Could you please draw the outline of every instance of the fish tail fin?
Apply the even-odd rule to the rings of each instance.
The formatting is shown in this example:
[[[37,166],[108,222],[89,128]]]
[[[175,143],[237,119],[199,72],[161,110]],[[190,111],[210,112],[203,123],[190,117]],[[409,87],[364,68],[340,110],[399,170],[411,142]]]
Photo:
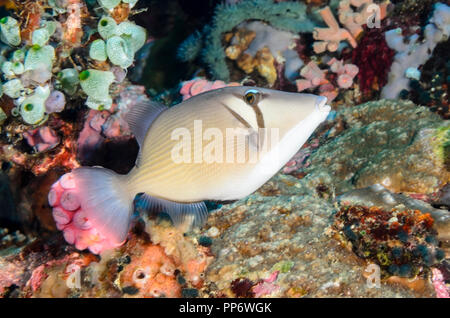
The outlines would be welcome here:
[[[133,212],[133,202],[134,196],[129,189],[127,175],[120,175],[108,169],[97,167],[82,167],[64,175],[52,186],[48,196],[49,203],[53,209],[53,216],[58,229],[63,231],[65,240],[80,250],[87,248],[93,253],[98,254],[103,251],[122,245],[126,240]]]

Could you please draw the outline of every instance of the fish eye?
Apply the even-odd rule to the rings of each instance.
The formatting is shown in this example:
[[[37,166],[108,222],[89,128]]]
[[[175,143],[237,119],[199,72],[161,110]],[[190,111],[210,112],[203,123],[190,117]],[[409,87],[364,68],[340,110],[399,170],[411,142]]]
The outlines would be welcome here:
[[[260,93],[259,91],[252,89],[251,89],[247,91],[246,92],[244,95],[244,101],[248,104],[252,106],[256,105],[259,99]]]

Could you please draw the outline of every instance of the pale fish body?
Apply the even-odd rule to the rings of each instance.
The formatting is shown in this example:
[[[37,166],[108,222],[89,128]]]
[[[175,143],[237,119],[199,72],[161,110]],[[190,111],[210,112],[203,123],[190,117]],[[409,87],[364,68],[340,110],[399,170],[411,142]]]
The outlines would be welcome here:
[[[327,117],[327,109],[322,107],[326,100],[314,95],[291,93],[258,88],[261,93],[266,95],[257,103],[264,122],[264,127],[258,127],[257,111],[244,101],[245,92],[253,88],[245,87],[231,87],[217,90],[188,100],[163,112],[153,123],[144,137],[140,163],[130,174],[130,185],[136,193],[144,193],[177,202],[196,202],[204,200],[231,200],[243,198],[255,191],[278,171],[299,149],[320,122]],[[260,170],[261,160],[250,162],[248,155],[251,140],[242,138],[240,143],[234,135],[227,134],[226,129],[238,127],[244,129],[249,126],[256,131],[260,128],[279,128],[279,144],[268,143],[266,151],[274,150],[280,158],[279,166],[264,165]],[[222,162],[209,163],[202,159],[200,163],[194,162],[195,153],[200,147],[204,149],[209,141],[203,141],[202,145],[194,145],[194,122],[201,120],[202,134],[210,128],[219,129],[224,138]],[[173,131],[181,127],[187,128],[192,139],[184,142],[190,143],[191,155],[192,163],[175,163],[172,157],[172,149],[181,142],[171,137]],[[226,144],[231,141],[237,155],[239,150],[246,153],[245,163],[239,163],[237,159],[230,163],[226,161]],[[258,157],[261,157],[261,151],[256,150]]]
[[[122,243],[126,238],[133,210],[132,201],[137,194],[144,193],[148,207],[158,208],[168,212],[175,224],[201,225],[207,217],[207,210],[203,200],[231,200],[240,199],[254,192],[282,168],[306,141],[320,123],[325,120],[330,110],[326,103],[326,98],[308,94],[290,93],[255,87],[226,87],[195,96],[173,107],[168,108],[152,102],[135,106],[129,113],[127,120],[140,146],[140,152],[136,167],[127,175],[118,175],[104,168],[79,168],[70,174],[76,185],[76,189],[72,191],[80,201],[80,211],[104,240],[79,244],[79,248],[88,247],[95,252]],[[231,148],[234,155],[228,155]],[[74,227],[66,226],[72,232]],[[75,238],[72,243],[78,244]],[[243,155],[238,159],[238,153]]]

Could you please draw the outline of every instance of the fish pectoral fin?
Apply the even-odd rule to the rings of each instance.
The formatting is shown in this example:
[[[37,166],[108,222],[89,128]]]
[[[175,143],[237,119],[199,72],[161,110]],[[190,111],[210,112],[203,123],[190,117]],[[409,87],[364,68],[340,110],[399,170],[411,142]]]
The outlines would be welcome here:
[[[164,199],[151,196],[144,193],[141,197],[143,201],[145,209],[149,211],[165,212],[169,215],[175,226],[188,229],[193,227],[202,226],[206,221],[208,215],[208,211],[206,205],[203,201],[190,203],[183,203],[171,201]]]
[[[257,132],[253,130],[251,130],[246,136],[248,143],[249,149],[252,151],[259,151],[260,147],[260,145],[259,136]]]
[[[127,122],[141,149],[142,148],[145,137],[149,128],[156,118],[164,111],[169,108],[159,103],[151,101],[144,101],[146,102],[141,102],[133,106],[130,111],[126,114],[125,119]]]
[[[248,143],[250,150],[260,152],[263,148],[264,147],[266,138],[267,138],[265,129],[259,129],[256,131],[252,129],[253,130],[250,130],[246,137],[248,139]]]

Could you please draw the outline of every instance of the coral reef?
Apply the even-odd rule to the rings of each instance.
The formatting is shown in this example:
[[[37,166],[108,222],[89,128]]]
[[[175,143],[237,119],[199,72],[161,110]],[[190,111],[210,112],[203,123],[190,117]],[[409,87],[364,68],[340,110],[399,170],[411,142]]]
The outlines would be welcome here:
[[[306,4],[295,2],[288,2],[274,3],[270,0],[258,0],[254,1],[244,1],[229,5],[223,4],[217,6],[214,15],[212,25],[206,27],[202,32],[205,34],[202,38],[198,36],[188,38],[179,51],[179,56],[186,61],[194,60],[199,52],[202,58],[207,65],[214,79],[222,80],[226,82],[230,81],[230,73],[225,62],[226,56],[221,41],[224,34],[231,31],[240,24],[248,20],[261,20],[278,29],[295,33],[304,32],[311,32],[316,24],[306,16]],[[204,38],[203,44],[198,43]],[[295,15],[290,13],[295,11]],[[204,48],[199,49],[200,45]]]
[[[339,89],[349,89],[353,84],[353,80],[360,70],[356,65],[350,64],[344,64],[343,62],[333,58],[327,64],[329,67],[329,71],[322,70],[313,60],[301,69],[300,75],[304,78],[302,79],[296,80],[297,90],[302,93],[305,90],[310,90],[318,87],[319,95],[327,97],[328,102],[332,102],[339,94]]]
[[[424,269],[440,262],[445,256],[444,251],[438,248],[438,241],[432,227],[434,221],[430,214],[424,214],[417,210],[384,210],[375,206],[370,208],[359,206],[343,206],[335,216],[336,220],[334,226],[345,239],[351,242],[352,250],[360,257],[371,260],[380,266],[382,270],[382,275],[397,275],[403,277],[414,277],[418,275],[429,275],[429,273],[423,273]]]
[[[234,82],[228,83],[228,84],[222,81],[218,80],[211,82],[205,79],[201,78],[195,78],[191,80],[186,81],[181,84],[180,94],[183,96],[183,101],[191,97],[207,91],[224,87],[229,86],[238,86],[241,84]]]
[[[8,297],[166,297],[179,297],[183,294],[193,294],[202,288],[204,277],[203,273],[212,260],[209,248],[197,244],[194,238],[184,236],[166,223],[155,224],[154,220],[147,220],[147,228],[151,228],[152,234],[158,242],[152,242],[142,226],[138,224],[135,232],[130,233],[130,238],[126,245],[117,250],[102,254],[98,257],[91,254],[74,252],[71,248],[61,247],[61,239],[53,239],[46,244],[37,239],[25,247],[11,249],[0,257],[0,295]]]
[[[339,2],[338,11],[339,21],[343,24],[344,28],[340,27],[331,10],[328,6],[321,10],[320,13],[328,28],[315,28],[313,34],[315,40],[317,40],[314,44],[314,51],[317,53],[322,53],[326,51],[335,52],[339,49],[341,41],[347,41],[354,48],[358,47],[357,39],[363,31],[362,26],[369,24],[373,27],[386,17],[387,3],[378,4],[374,4],[372,0],[343,0]],[[356,11],[352,10],[355,6]]]
[[[23,245],[27,243],[27,237],[17,230],[14,232],[10,233],[8,229],[6,228],[0,228],[0,248],[3,248],[13,246],[19,246]]]
[[[424,41],[419,45],[419,35],[415,34],[411,35],[406,42],[402,34],[402,29],[399,28],[386,32],[386,39],[388,46],[397,52],[389,74],[389,79],[387,85],[382,89],[382,98],[393,99],[397,98],[402,90],[409,90],[409,82],[411,78],[417,78],[417,72],[420,79],[420,73],[418,69],[421,65],[425,64],[432,55],[432,53],[438,43],[446,39],[450,34],[450,7],[438,2],[435,6],[434,12],[429,24],[424,28]]]
[[[298,36],[290,32],[278,30],[259,21],[241,23],[237,28],[237,33],[225,34],[225,38],[231,37],[230,45],[225,50],[226,56],[232,60],[236,60],[237,66],[247,74],[251,73],[256,69],[259,74],[266,79],[269,87],[273,86],[277,78],[277,73],[276,66],[274,62],[285,63],[285,70],[284,74],[286,78],[293,78],[303,64],[303,62],[297,55],[296,51],[294,50]]]
[[[64,121],[57,117],[49,119],[45,128],[33,129],[30,130],[28,126],[11,124],[3,128],[3,133],[5,138],[0,145],[0,152],[3,162],[11,162],[15,165],[21,167],[37,176],[44,174],[56,167],[60,168],[71,169],[80,166],[76,159],[75,148],[75,142],[72,138],[76,127],[73,123]],[[31,147],[35,147],[37,153],[25,151],[21,145],[23,138],[30,140],[26,143]],[[56,147],[57,140],[63,136]],[[49,151],[39,152],[44,149]],[[42,137],[40,132],[43,133]]]
[[[449,288],[445,285],[445,282],[442,273],[437,268],[433,268],[433,277],[432,279],[436,292],[438,298],[450,298]]]
[[[450,293],[450,97],[449,3],[436,1],[310,0],[145,1],[129,0],[0,0],[0,167],[0,298],[61,297],[79,298],[202,297],[431,297],[448,298]],[[135,166],[139,146],[124,118],[136,105],[151,100],[170,106],[210,90],[239,85],[268,87],[289,92],[310,93],[326,97],[333,109],[326,120],[277,175],[252,194],[234,202],[205,202],[209,216],[205,225],[185,231],[175,228],[166,214],[149,212],[140,194],[134,199],[134,212],[125,241],[118,243],[89,220],[76,195],[82,181],[71,171],[81,166],[101,166],[123,175]],[[370,282],[379,269],[380,288],[374,288]]]
[[[218,257],[210,266],[206,274],[206,295],[213,296],[221,295],[232,296],[254,296],[258,291],[262,297],[386,297],[416,295],[414,290],[383,281],[383,289],[369,288],[363,275],[367,265],[354,254],[336,241],[330,228],[333,222],[333,215],[335,209],[330,201],[330,196],[324,198],[318,186],[323,182],[319,174],[300,179],[289,176],[277,175],[261,189],[247,198],[221,208],[211,214],[204,232],[206,234],[210,228],[215,227],[220,231],[220,240],[216,240],[212,247],[212,252]],[[418,295],[434,295],[434,288],[423,279],[423,288]]]
[[[59,139],[56,134],[55,131],[46,126],[41,126],[43,127],[36,128],[32,130],[24,132],[23,135],[26,140],[30,146],[35,148],[37,152],[45,151],[54,148],[59,143]]]
[[[269,296],[356,296],[360,294],[366,297],[376,295],[386,297],[408,293],[416,295],[434,295],[434,288],[429,281],[429,272],[410,281],[397,275],[382,280],[383,294],[378,294],[376,289],[370,289],[363,283],[356,283],[363,278],[367,263],[358,261],[353,256],[349,245],[332,245],[337,242],[327,237],[335,237],[330,227],[333,222],[335,210],[331,203],[335,195],[362,186],[357,183],[358,178],[366,178],[364,169],[352,178],[345,166],[351,162],[361,163],[364,168],[378,153],[383,152],[383,160],[373,162],[378,171],[389,171],[381,168],[386,164],[387,152],[411,146],[411,140],[397,143],[390,137],[391,150],[376,136],[377,143],[371,143],[371,127],[384,134],[389,134],[391,124],[395,135],[408,134],[404,122],[414,114],[418,116],[411,127],[415,130],[435,128],[442,124],[440,118],[422,107],[419,115],[416,106],[410,103],[395,103],[382,100],[338,111],[334,120],[334,125],[323,125],[324,132],[318,131],[318,139],[314,139],[299,152],[301,164],[295,162],[292,168],[299,165],[300,171],[289,171],[294,177],[277,175],[256,193],[243,200],[222,207],[211,215],[205,230],[205,236],[211,228],[218,228],[221,240],[212,245],[213,253],[217,253],[217,259],[211,265],[206,278],[216,286],[208,295],[236,295],[237,282],[242,283],[243,293],[254,293],[255,282],[265,279],[281,268],[274,265],[284,261],[293,262],[293,266],[285,273],[280,272],[275,284],[281,288]],[[372,204],[385,211],[390,211],[397,206],[400,212],[409,211],[404,215],[419,216],[433,224],[433,228],[419,226],[422,230],[436,236],[427,249],[440,258],[444,257],[437,244],[438,240],[443,244],[442,249],[447,250],[449,227],[448,211],[435,209],[429,205],[404,195],[393,194],[386,190],[351,193],[339,197],[340,202],[349,201],[351,205]],[[425,178],[412,178],[404,184],[411,186],[416,193],[432,191],[434,183],[420,185],[416,182]],[[426,163],[426,159],[417,159],[421,156],[434,158],[425,147],[421,146],[410,151],[417,156],[414,162]],[[353,129],[364,129],[365,142],[359,139],[343,143],[336,140],[349,138]],[[425,240],[418,229],[414,238],[418,244]],[[440,178],[445,171],[441,165],[440,172],[434,176]],[[393,168],[392,173],[398,174],[399,168]],[[417,170],[427,174],[431,169]],[[383,150],[376,150],[377,145],[382,145]],[[415,173],[410,164],[408,172]],[[400,150],[405,157],[408,150]],[[383,174],[373,174],[383,179]],[[406,191],[397,187],[396,192]],[[416,138],[420,138],[417,133],[412,133]],[[359,200],[350,200],[352,196]],[[349,183],[342,182],[347,178]]]
[[[450,208],[450,184],[446,184],[442,189],[440,189],[436,196],[431,202],[434,206],[441,207],[446,207],[447,209]]]
[[[89,43],[81,43],[84,33],[82,24],[93,19],[88,19],[89,13],[84,3],[79,1],[70,1],[66,3],[45,2],[29,6],[23,0],[21,4],[22,15],[27,17],[28,23],[23,31],[18,26],[22,23],[11,16],[2,18],[1,29],[1,40],[11,46],[11,60],[3,61],[1,67],[3,79],[5,80],[3,93],[14,99],[16,117],[19,113],[25,122],[32,125],[40,124],[47,120],[48,114],[62,111],[65,106],[65,96],[55,88],[60,87],[72,98],[76,91],[76,84],[80,83],[82,91],[89,97],[85,104],[92,108],[110,108],[112,101],[109,95],[109,86],[116,79],[110,70],[115,64],[125,69],[132,64],[134,55],[144,44],[146,40],[145,29],[125,19],[119,23],[109,15],[110,6],[103,6],[106,10],[101,16],[97,26],[90,25],[92,34],[99,33],[102,38]],[[80,60],[80,47],[90,47],[90,58],[99,61],[99,55],[104,56],[97,69],[85,68],[89,63],[96,64],[88,60]],[[45,11],[44,7],[50,7],[50,12]]]
[[[78,151],[77,156],[81,163],[91,165],[99,163],[104,157],[106,151],[113,151],[108,145],[112,143],[116,143],[118,149],[114,151],[118,151],[123,147],[127,147],[130,158],[126,160],[127,156],[123,157],[122,167],[113,167],[117,169],[121,169],[125,172],[130,169],[134,163],[134,157],[137,152],[136,148],[131,142],[132,134],[125,120],[126,114],[138,103],[149,100],[145,93],[145,87],[133,85],[126,86],[122,83],[123,87],[120,91],[111,109],[102,111],[96,110],[90,110],[84,120],[84,124],[76,142]]]
[[[310,164],[306,163],[306,160],[319,145],[319,141],[318,139],[314,139],[309,143],[303,146],[301,150],[286,164],[282,171],[286,174],[293,174],[300,170],[303,167],[307,168],[306,167]]]
[[[450,44],[450,39],[446,41],[439,43],[436,47],[431,58],[421,67],[420,75],[420,79],[412,79],[410,82],[411,91],[404,90],[400,93],[400,97],[413,100],[415,103],[428,106],[431,110],[436,112],[446,119],[450,119],[450,87],[449,83],[450,77],[450,65],[449,61],[450,55],[448,48]]]
[[[141,256],[131,258],[133,259],[120,275],[122,290],[136,297],[168,297],[172,298],[181,296],[181,288],[176,279],[175,274],[175,265],[171,259],[165,254],[163,248],[157,245],[152,245],[145,248]],[[136,289],[136,293],[132,292]]]
[[[380,183],[393,192],[430,193],[437,191],[440,187],[448,182],[449,174],[439,150],[442,145],[436,137],[441,129],[441,125],[445,125],[436,114],[431,113],[426,107],[419,107],[410,102],[390,101],[381,100],[367,103],[351,108],[345,108],[338,112],[337,117],[341,117],[348,128],[341,132],[332,129],[328,134],[328,138],[334,137],[330,142],[323,145],[307,159],[308,166],[302,171],[308,173],[317,169],[332,172],[329,176],[331,182],[337,193],[342,193],[349,190],[354,186],[360,188]]]
[[[335,52],[338,50],[340,42],[346,39],[354,49],[357,45],[356,41],[348,30],[339,27],[338,23],[334,17],[331,8],[327,7],[319,12],[323,19],[328,26],[328,28],[315,28],[313,33],[314,39],[319,41],[314,43],[314,51],[317,53],[322,53],[326,51]]]
[[[433,228],[437,231],[439,240],[443,245],[441,246],[447,250],[450,246],[450,237],[449,232],[450,214],[445,210],[437,209],[426,203],[413,197],[400,194],[393,193],[388,190],[379,184],[377,184],[366,188],[358,189],[350,191],[338,197],[338,201],[344,205],[360,205],[364,204],[367,207],[375,207],[386,210],[401,209],[405,208],[410,210],[419,211],[424,214],[429,213],[433,218]]]
[[[104,6],[95,12],[82,1],[57,2],[53,1],[42,1],[38,3],[25,1],[16,1],[21,14],[12,12],[11,16],[3,18],[2,40],[9,44],[2,56],[3,93],[6,101],[2,106],[2,139],[1,146],[2,160],[11,161],[37,175],[45,174],[49,170],[61,168],[72,169],[79,166],[78,159],[84,163],[86,157],[95,156],[90,148],[90,156],[85,155],[86,149],[84,140],[89,139],[85,134],[76,142],[80,124],[75,117],[82,118],[85,110],[80,106],[84,99],[86,106],[96,109],[111,109],[105,115],[108,119],[102,131],[91,132],[91,141],[95,134],[104,134],[105,138],[122,137],[123,120],[118,113],[122,113],[121,93],[129,83],[124,80],[126,73],[124,69],[134,61],[134,55],[146,42],[146,30],[128,19],[136,13],[131,10],[135,3],[124,2],[110,10]],[[102,53],[99,49],[98,41],[103,41],[106,59],[102,62],[88,56],[93,52],[95,57]],[[97,138],[96,147],[104,140],[103,136]],[[118,12],[126,10],[126,15],[119,17]],[[27,141],[28,147],[24,147],[22,139]],[[107,55],[108,47],[111,52]]]
[[[182,233],[165,223],[157,224],[148,219],[146,229],[151,231],[152,243],[138,238],[132,238],[122,250],[128,259],[127,263],[123,265],[118,278],[119,287],[127,297],[180,297],[202,287],[203,283],[203,273],[212,260],[209,249],[195,244],[191,238],[184,237]]]
[[[373,91],[378,91],[387,84],[388,78],[388,74],[394,59],[395,51],[390,48],[387,44],[384,33],[377,28],[366,28],[359,42],[359,45],[352,52],[352,63],[358,66],[359,70],[358,77],[358,82],[361,90],[365,95],[369,95]]]
[[[209,247],[199,244],[195,244],[191,241],[183,238],[184,237],[183,232],[172,227],[170,223],[162,223],[158,225],[148,220],[147,221],[146,231],[150,234],[153,243],[161,246],[164,250],[166,254],[172,257],[178,269],[182,271],[186,280],[193,286],[197,288],[202,287],[204,280],[204,272],[211,262],[213,258],[209,251]]]

